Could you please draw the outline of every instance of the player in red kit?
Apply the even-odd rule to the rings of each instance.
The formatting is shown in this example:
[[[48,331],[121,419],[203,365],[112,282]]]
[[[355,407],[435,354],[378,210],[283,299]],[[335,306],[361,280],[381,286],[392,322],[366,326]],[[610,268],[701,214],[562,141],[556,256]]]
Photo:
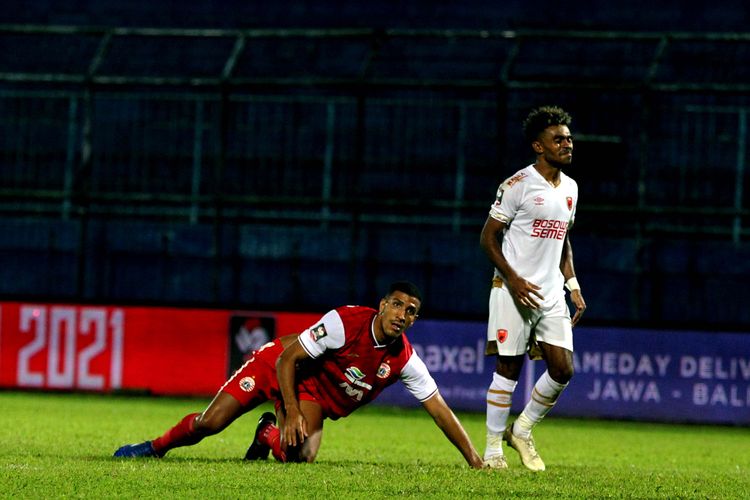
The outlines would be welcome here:
[[[299,334],[279,338],[260,348],[224,385],[204,412],[189,414],[161,436],[151,441],[120,447],[114,457],[162,457],[173,448],[195,444],[205,437],[220,432],[240,416],[268,400],[275,401],[276,415],[267,412],[261,417],[254,439],[244,458],[252,460],[267,458],[270,451],[281,462],[294,461],[313,462],[319,450],[324,420],[344,417],[377,397],[384,388],[401,379],[472,468],[481,468],[484,464],[462,425],[440,395],[436,383],[404,334],[417,318],[421,303],[421,294],[416,286],[408,282],[395,282],[380,301],[378,310],[359,306],[346,306],[329,311],[314,325]]]

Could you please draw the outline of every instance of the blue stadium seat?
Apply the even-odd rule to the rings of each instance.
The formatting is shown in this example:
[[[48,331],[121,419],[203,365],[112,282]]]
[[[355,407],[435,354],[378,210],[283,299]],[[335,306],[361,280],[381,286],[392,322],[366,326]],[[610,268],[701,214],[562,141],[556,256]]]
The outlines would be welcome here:
[[[2,217],[0,221],[0,233],[3,244],[0,248],[3,264],[0,268],[0,294],[12,297],[22,296],[51,297],[75,297],[77,293],[78,247],[80,235],[80,225],[76,222],[37,217],[21,218],[10,218]]]

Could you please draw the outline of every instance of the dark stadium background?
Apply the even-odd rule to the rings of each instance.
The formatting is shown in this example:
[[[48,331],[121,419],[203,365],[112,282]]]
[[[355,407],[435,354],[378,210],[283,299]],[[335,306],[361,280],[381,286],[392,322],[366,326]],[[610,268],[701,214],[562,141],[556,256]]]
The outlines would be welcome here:
[[[62,302],[172,305],[320,311],[342,303],[372,303],[388,281],[405,276],[421,285],[426,297],[426,317],[484,320],[491,270],[478,245],[479,233],[498,183],[531,160],[520,134],[520,121],[531,106],[556,102],[573,113],[577,155],[571,172],[582,192],[572,237],[578,273],[589,306],[584,324],[746,330],[750,324],[750,309],[743,303],[750,263],[750,194],[748,190],[750,50],[746,2],[577,2],[255,2],[235,1],[207,2],[134,0],[125,2],[5,1],[0,25],[0,299]]]

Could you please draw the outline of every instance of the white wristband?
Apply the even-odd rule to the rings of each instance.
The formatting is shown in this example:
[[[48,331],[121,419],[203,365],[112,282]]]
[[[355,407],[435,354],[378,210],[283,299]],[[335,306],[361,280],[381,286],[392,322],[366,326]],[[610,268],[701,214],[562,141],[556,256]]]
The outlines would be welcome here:
[[[581,288],[576,277],[574,276],[567,280],[567,281],[564,286],[567,290],[571,292],[575,290],[580,290]]]

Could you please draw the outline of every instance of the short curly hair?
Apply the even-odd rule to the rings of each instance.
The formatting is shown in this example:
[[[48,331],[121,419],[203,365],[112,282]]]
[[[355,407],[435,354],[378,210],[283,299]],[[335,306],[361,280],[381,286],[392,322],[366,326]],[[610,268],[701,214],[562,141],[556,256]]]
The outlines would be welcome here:
[[[422,296],[421,292],[417,286],[412,283],[408,281],[398,281],[391,284],[388,290],[386,297],[391,296],[394,292],[399,291],[417,299],[422,303]]]
[[[532,110],[523,122],[523,130],[524,136],[529,144],[537,140],[540,134],[549,126],[562,125],[570,126],[572,122],[572,118],[568,113],[558,106],[542,106]]]

